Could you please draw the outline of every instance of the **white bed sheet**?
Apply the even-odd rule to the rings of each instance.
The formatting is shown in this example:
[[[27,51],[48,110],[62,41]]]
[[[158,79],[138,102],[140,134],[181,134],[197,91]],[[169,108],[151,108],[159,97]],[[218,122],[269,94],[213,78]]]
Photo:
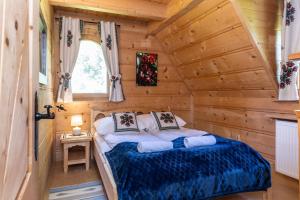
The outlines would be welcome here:
[[[110,151],[111,149],[107,143],[105,141],[101,135],[97,134],[94,135],[94,140],[96,144],[95,147],[96,145],[96,150],[99,155],[103,155],[102,156],[104,159],[105,163],[103,163],[105,166],[106,164],[109,170],[110,175],[112,176],[112,171],[110,165],[106,156],[105,153],[106,152]]]
[[[104,153],[109,151],[113,148],[118,144],[124,142],[137,142],[135,143],[146,141],[171,141],[176,139],[180,137],[184,137],[201,136],[207,134],[208,132],[203,131],[194,129],[184,128],[183,127],[177,130],[167,130],[149,133],[144,133],[128,135],[124,135],[110,134],[102,136],[96,133],[95,136],[96,141],[101,148],[101,151],[104,155]]]
[[[201,136],[209,133],[204,131],[193,129],[191,129],[182,127],[179,129],[169,130],[159,131],[151,134],[154,136],[166,141],[171,141],[176,139],[180,137],[184,137]]]
[[[196,136],[200,136],[206,134],[207,134],[207,132],[194,129],[182,128],[179,130],[172,130],[160,131],[156,133],[148,133],[129,135],[121,135],[111,134],[103,136],[99,134],[95,133],[94,137],[96,144],[96,149],[99,154],[102,154],[109,168],[111,174],[112,174],[111,170],[110,165],[105,154],[107,152],[111,150],[115,146],[120,143],[125,142],[132,142],[153,141],[171,141],[180,137]]]
[[[147,133],[139,133],[141,134],[123,135],[111,134],[103,136],[103,138],[108,145],[111,149],[117,145],[118,144],[124,142],[137,142],[135,143],[146,141],[162,141],[162,139],[151,134]]]
[[[102,154],[104,155],[104,153],[110,151],[112,149],[107,143],[104,139],[103,136],[100,135],[96,133],[94,137],[94,138],[99,149]]]

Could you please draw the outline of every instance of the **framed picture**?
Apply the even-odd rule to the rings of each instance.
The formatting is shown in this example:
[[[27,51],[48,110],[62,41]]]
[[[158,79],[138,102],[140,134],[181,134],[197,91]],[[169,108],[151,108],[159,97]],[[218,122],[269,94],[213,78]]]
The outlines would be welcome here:
[[[40,66],[39,71],[39,83],[46,85],[47,85],[47,27],[43,16],[40,13],[39,26],[39,45],[40,49],[39,54],[39,62]]]
[[[158,64],[158,55],[154,53],[149,53],[137,52],[136,55],[136,82],[137,86],[157,86]]]

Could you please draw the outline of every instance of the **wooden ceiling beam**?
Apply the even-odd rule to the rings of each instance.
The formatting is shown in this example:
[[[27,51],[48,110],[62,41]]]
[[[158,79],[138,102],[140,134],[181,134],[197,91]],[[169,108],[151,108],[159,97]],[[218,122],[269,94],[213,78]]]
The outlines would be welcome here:
[[[149,35],[155,35],[161,31],[179,18],[187,13],[194,8],[199,4],[205,0],[180,0],[182,1],[176,0],[171,0],[168,5],[167,7],[166,14],[166,19],[160,22],[153,22],[149,24],[148,36]]]
[[[79,0],[49,0],[50,5],[54,6],[70,8],[75,8],[106,13],[120,15],[145,19],[155,21],[160,21],[165,19],[166,13],[166,5],[154,2],[143,0],[121,0],[123,1],[117,0]]]

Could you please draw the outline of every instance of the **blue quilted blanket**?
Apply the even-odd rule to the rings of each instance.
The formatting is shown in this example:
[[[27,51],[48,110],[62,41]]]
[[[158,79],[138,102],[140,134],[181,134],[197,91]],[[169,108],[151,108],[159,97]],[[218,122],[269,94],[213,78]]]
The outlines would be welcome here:
[[[107,158],[110,164],[117,187],[119,200],[180,200],[189,199],[193,200],[210,199],[214,197],[236,193],[265,190],[271,186],[271,177],[270,164],[257,152],[244,143],[223,138],[216,136],[218,144],[209,146],[192,148],[185,148],[183,144],[183,138],[179,138],[173,141],[174,145],[174,149],[160,152],[144,153],[137,152],[137,143],[121,143],[114,147],[111,151],[106,153]]]

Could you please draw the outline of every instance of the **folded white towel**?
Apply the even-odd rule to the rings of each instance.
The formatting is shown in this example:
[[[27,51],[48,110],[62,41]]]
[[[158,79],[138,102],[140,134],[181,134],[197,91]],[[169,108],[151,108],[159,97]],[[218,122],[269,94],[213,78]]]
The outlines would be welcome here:
[[[140,153],[151,152],[163,151],[173,149],[173,144],[172,142],[162,141],[146,141],[144,142],[139,142],[137,146],[137,148]]]
[[[189,148],[199,146],[205,146],[212,145],[216,144],[216,138],[213,136],[197,136],[193,137],[190,137],[184,138],[184,144],[186,148]]]

